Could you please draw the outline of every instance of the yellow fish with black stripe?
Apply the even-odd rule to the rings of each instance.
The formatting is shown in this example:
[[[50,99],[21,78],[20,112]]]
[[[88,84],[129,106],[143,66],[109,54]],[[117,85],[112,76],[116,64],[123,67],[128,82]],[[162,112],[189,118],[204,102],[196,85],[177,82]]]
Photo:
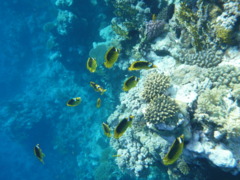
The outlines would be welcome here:
[[[130,77],[124,82],[122,90],[123,89],[124,91],[128,91],[132,88],[136,86],[140,78],[139,78],[135,76],[132,76]]]
[[[43,157],[44,159],[45,155],[42,151],[39,144],[37,144],[34,148],[34,154],[39,160],[41,162],[44,164]]]
[[[107,137],[111,137],[111,131],[109,127],[106,123],[104,123],[103,121],[102,126],[104,133]]]
[[[137,70],[146,69],[157,68],[157,66],[150,62],[146,61],[135,61],[135,63],[134,61],[128,69],[130,71]]]
[[[163,160],[163,164],[166,165],[170,165],[177,161],[182,153],[184,146],[184,135],[180,135],[182,136],[177,137],[170,148],[168,152],[164,157]]]
[[[91,88],[92,86],[93,88],[96,92],[100,92],[101,95],[108,90],[104,89],[99,85],[91,81],[90,84]]]
[[[112,155],[112,157],[121,157],[121,155],[117,155],[119,154],[115,155]]]
[[[125,118],[119,122],[119,123],[116,127],[114,131],[114,138],[118,139],[119,138],[123,135],[128,128],[129,127],[131,127],[133,118],[134,118],[134,116],[130,116],[127,118]]]
[[[96,71],[97,66],[97,62],[95,58],[89,57],[87,61],[87,62],[86,66],[89,71],[93,73]]]
[[[104,66],[107,68],[112,68],[112,67],[114,64],[118,59],[120,53],[120,49],[114,48],[116,47],[111,47],[105,54],[105,59]]]
[[[81,97],[75,97],[77,98],[73,98],[67,101],[66,105],[72,107],[78,106],[81,102],[81,100],[82,102]]]
[[[97,100],[96,107],[99,108],[101,107],[101,99],[99,97]]]

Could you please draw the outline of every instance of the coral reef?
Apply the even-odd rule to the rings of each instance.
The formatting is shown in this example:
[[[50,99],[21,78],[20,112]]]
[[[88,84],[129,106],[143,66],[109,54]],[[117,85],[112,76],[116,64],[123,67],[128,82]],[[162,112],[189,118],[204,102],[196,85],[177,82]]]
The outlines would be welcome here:
[[[158,67],[154,70],[140,70],[140,79],[137,85],[128,91],[120,94],[119,104],[107,120],[111,130],[118,124],[119,120],[129,116],[134,116],[132,127],[127,130],[119,139],[111,139],[110,144],[117,153],[115,162],[121,171],[130,175],[142,178],[150,177],[154,172],[157,176],[162,177],[161,171],[167,173],[170,179],[188,177],[193,175],[189,168],[191,165],[201,163],[195,159],[205,158],[211,165],[234,174],[240,173],[240,167],[237,163],[240,159],[239,147],[240,125],[240,85],[240,69],[239,54],[232,58],[230,49],[231,45],[238,45],[235,49],[239,52],[239,41],[237,37],[239,25],[239,1],[222,0],[218,1],[206,1],[202,0],[190,1],[167,1],[159,0],[152,3],[142,0],[104,0],[107,4],[113,6],[115,16],[111,20],[111,25],[104,24],[104,14],[97,16],[93,13],[93,19],[102,20],[100,36],[104,42],[93,43],[89,55],[97,60],[99,67],[97,74],[100,82],[108,87],[106,102],[115,102],[120,90],[119,85],[124,73],[113,73],[101,67],[106,50],[111,46],[122,48],[118,61],[113,69],[126,70],[131,62],[136,60],[147,60]],[[58,129],[55,149],[65,153],[68,147],[77,154],[77,164],[79,169],[84,168],[90,172],[95,168],[95,178],[102,179],[115,178],[122,175],[113,164],[114,160],[109,157],[110,150],[106,148],[102,154],[98,153],[108,144],[107,140],[101,140],[102,136],[99,131],[100,124],[93,124],[98,116],[104,122],[112,110],[109,103],[104,104],[101,112],[82,114],[76,114],[73,109],[68,109],[66,114],[60,115],[56,113],[61,110],[56,96],[66,99],[70,95],[74,96],[80,93],[84,104],[84,98],[90,98],[87,92],[82,90],[72,74],[63,67],[75,66],[71,64],[84,54],[83,42],[94,37],[96,31],[90,32],[88,37],[79,35],[91,29],[95,30],[99,29],[100,25],[90,26],[84,17],[84,13],[79,1],[65,0],[56,0],[58,15],[55,22],[46,24],[44,29],[52,34],[47,46],[52,50],[51,60],[62,59],[62,64],[58,65],[58,61],[51,61],[52,65],[51,84],[47,84],[55,90],[40,92],[43,97],[48,92],[51,98],[36,102],[27,95],[20,100],[32,105],[31,111],[24,108],[25,104],[9,106],[1,109],[2,113],[7,112],[9,114],[18,109],[4,125],[5,129],[23,128],[31,129],[33,124],[47,117],[52,119],[56,118],[61,121],[55,125]],[[164,167],[161,161],[175,138],[183,133],[187,143],[181,158],[171,167]],[[75,108],[82,108],[85,113],[95,105],[95,100]],[[90,179],[94,177],[89,173],[79,172],[79,177]],[[54,111],[48,111],[44,116],[41,104],[45,104],[46,109],[55,106]],[[167,11],[168,6],[172,11],[168,17],[159,11]],[[79,143],[79,137],[86,137],[87,144]],[[88,81],[88,76],[82,72],[81,81]],[[156,13],[158,18],[150,20],[151,13]],[[159,172],[154,171],[153,166],[159,167]],[[52,87],[58,83],[58,89]],[[91,1],[92,5],[99,2]],[[229,64],[228,59],[234,59]],[[65,82],[64,77],[70,77]],[[86,128],[82,126],[83,121],[85,126],[90,128]],[[73,120],[67,121],[70,116]],[[81,123],[78,119],[84,119]],[[16,122],[20,122],[16,128]],[[69,142],[77,142],[70,145]],[[26,119],[22,118],[23,114]]]
[[[210,89],[211,90],[206,90],[199,96],[197,104],[197,109],[195,113],[195,117],[202,125],[205,129],[209,129],[208,126],[213,126],[212,131],[214,130],[220,132],[220,134],[226,134],[228,138],[232,136],[240,136],[240,107],[237,106],[236,101],[234,101],[230,98],[233,96],[231,92],[229,92],[229,90],[225,88],[220,86],[221,87]]]
[[[223,55],[223,51],[221,50],[216,50],[216,48],[208,48],[210,49],[203,50],[196,52],[183,53],[182,51],[182,55],[184,56],[180,56],[179,59],[180,62],[185,63],[191,65],[197,65],[200,67],[204,67],[208,68],[217,66],[220,62],[221,63]]]
[[[119,141],[111,141],[111,144],[117,151],[121,156],[116,161],[118,165],[121,170],[128,173],[129,174],[139,177],[147,177],[149,173],[150,173],[149,168],[154,163],[156,158],[159,159],[159,154],[163,149],[166,144],[166,141],[162,138],[153,133],[149,132],[139,131],[132,130],[132,132],[128,131],[127,133],[128,135],[124,137],[119,139]],[[133,138],[129,138],[129,136],[133,136]],[[147,146],[143,146],[144,143]]]
[[[176,103],[171,99],[167,96],[162,94],[162,95],[159,96],[151,101],[150,102],[146,110],[146,112],[144,115],[145,118],[147,122],[155,124],[164,123],[168,125],[174,125],[176,124],[178,120],[177,118],[173,118],[176,113],[177,113],[179,109]]]
[[[164,27],[165,23],[163,20],[150,20],[150,21],[146,23],[146,25],[144,35],[146,36],[146,40],[149,41],[157,37],[164,31]]]
[[[169,77],[164,75],[157,72],[153,72],[153,73],[148,74],[144,83],[144,89],[142,93],[142,97],[148,102],[156,98],[157,98],[167,90],[170,86],[170,79]]]
[[[237,2],[232,2],[228,1],[223,3],[223,9],[221,9],[217,3],[199,0],[192,3],[188,2],[184,2],[180,3],[180,5],[176,7],[176,12],[173,20],[169,24],[171,28],[169,29],[175,30],[176,36],[178,40],[174,41],[182,48],[179,50],[180,56],[177,55],[176,57],[180,62],[192,65],[197,65],[200,67],[214,67],[222,62],[222,58],[226,49],[233,41],[234,37],[238,33],[234,33],[235,25],[237,24],[237,20],[239,16],[239,11],[237,6]]]
[[[125,38],[130,38],[130,32],[136,31],[140,31],[139,30],[148,14],[150,14],[150,9],[146,7],[145,3],[142,1],[136,1],[138,0],[130,1],[117,1],[109,0],[111,4],[115,7],[115,12],[114,12],[117,18],[115,18],[115,21],[112,21],[113,30],[119,35]]]
[[[212,82],[213,87],[217,87],[222,86],[232,87],[236,84],[239,84],[240,82],[240,69],[239,67],[235,67],[231,65],[223,65],[225,66],[221,66],[210,68],[207,73],[204,74],[202,78],[208,77]]]
[[[224,1],[223,8],[223,12],[216,18],[214,26],[216,30],[216,38],[220,40],[221,42],[226,43],[231,43],[233,40],[233,36],[234,29],[240,15],[240,10],[239,3],[238,1],[234,1],[226,0],[228,1]]]
[[[94,179],[99,180],[116,179],[122,179],[123,174],[120,172],[117,166],[114,162],[114,160],[112,156],[114,152],[112,149],[113,148],[108,147],[108,148],[103,149],[100,159],[100,163],[98,167],[95,169],[94,174]]]

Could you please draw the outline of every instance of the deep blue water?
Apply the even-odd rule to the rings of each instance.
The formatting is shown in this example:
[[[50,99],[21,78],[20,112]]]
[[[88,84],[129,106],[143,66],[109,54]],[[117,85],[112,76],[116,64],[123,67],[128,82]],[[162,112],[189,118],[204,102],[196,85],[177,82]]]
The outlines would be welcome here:
[[[101,124],[113,111],[118,102],[118,96],[120,87],[119,83],[124,76],[120,74],[112,79],[112,84],[106,86],[115,90],[111,94],[103,95],[103,107],[97,110],[94,107],[99,94],[93,91],[89,85],[89,81],[101,82],[96,75],[88,73],[84,65],[93,41],[102,41],[98,35],[100,29],[111,21],[112,10],[105,7],[103,0],[98,1],[99,5],[94,6],[88,1],[82,3],[78,12],[84,20],[78,32],[73,32],[72,39],[57,37],[60,42],[64,42],[58,47],[63,54],[62,58],[58,61],[49,61],[49,51],[46,44],[51,34],[44,32],[43,27],[47,22],[54,22],[57,15],[57,10],[53,1],[23,0],[3,1],[0,7],[0,101],[1,105],[0,114],[0,138],[1,142],[0,147],[0,180],[69,180],[94,179],[94,175],[95,169],[100,165],[102,152],[107,152],[109,145],[108,139],[104,138],[101,129]],[[38,142],[46,155],[44,165],[33,155],[33,148]],[[67,99],[81,95],[83,101],[80,106],[71,109],[65,106]],[[216,170],[212,174],[211,179],[220,178],[233,178],[232,176]],[[100,13],[105,13],[106,16],[101,25],[96,17]],[[81,51],[80,56],[77,50],[68,47],[77,43]],[[131,179],[128,175],[124,179]]]
[[[74,50],[70,56],[70,51],[65,50],[62,58],[59,62],[49,62],[49,51],[46,46],[50,34],[44,32],[43,27],[45,23],[54,21],[57,15],[57,10],[53,2],[47,1],[27,0],[3,1],[0,8],[0,101],[2,105],[0,114],[1,122],[1,126],[0,137],[1,141],[0,150],[0,180],[7,180],[70,179],[93,179],[93,168],[97,166],[99,162],[99,152],[92,153],[94,148],[89,142],[93,141],[93,144],[99,142],[103,147],[108,145],[105,139],[95,129],[102,122],[109,115],[108,111],[104,112],[95,109],[93,113],[88,113],[89,106],[95,107],[95,101],[99,95],[90,89],[89,81],[96,77],[87,73],[84,65],[93,41],[99,40],[98,33],[99,26],[95,21],[96,12],[105,10],[102,8],[95,8],[87,1],[81,11],[82,17],[89,21],[87,30],[83,25],[81,31],[76,33],[77,39],[82,52],[80,58],[74,55]],[[65,106],[66,101],[75,96],[81,96],[86,107],[77,107],[74,109],[70,109]],[[44,165],[33,155],[33,148],[38,142],[46,155]],[[95,159],[94,163],[89,162],[88,155]],[[65,49],[67,45],[62,45],[59,49]],[[92,140],[95,132],[98,138]],[[77,163],[82,161],[82,165],[79,168]],[[70,62],[64,61],[70,58]],[[76,161],[78,155],[80,160]],[[87,10],[92,7],[92,11]]]

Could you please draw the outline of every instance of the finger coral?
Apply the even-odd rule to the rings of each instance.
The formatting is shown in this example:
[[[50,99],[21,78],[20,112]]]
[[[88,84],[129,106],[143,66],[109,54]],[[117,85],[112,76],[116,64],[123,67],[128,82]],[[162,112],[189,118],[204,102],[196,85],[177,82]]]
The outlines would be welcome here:
[[[177,118],[172,118],[178,110],[178,107],[174,100],[173,100],[169,97],[162,94],[157,98],[156,98],[150,102],[145,114],[144,115],[146,121],[155,124],[164,123],[168,125],[176,124],[177,122]],[[170,119],[171,118],[173,119]]]
[[[144,89],[142,95],[143,98],[148,102],[161,95],[166,89],[170,87],[170,79],[169,77],[164,75],[156,72],[152,72],[154,73],[150,73],[147,77],[144,84]]]

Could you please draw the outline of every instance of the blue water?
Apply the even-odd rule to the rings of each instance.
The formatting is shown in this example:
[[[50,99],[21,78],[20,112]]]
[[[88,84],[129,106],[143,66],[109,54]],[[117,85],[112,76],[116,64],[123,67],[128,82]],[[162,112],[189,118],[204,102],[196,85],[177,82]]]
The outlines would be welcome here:
[[[62,57],[57,60],[50,60],[51,51],[47,47],[47,42],[52,34],[43,30],[46,23],[52,23],[56,22],[57,9],[53,1],[25,0],[3,1],[0,7],[0,99],[1,106],[0,113],[0,180],[64,180],[101,179],[98,175],[104,176],[105,172],[110,179],[116,179],[115,174],[120,174],[122,180],[130,180],[136,178],[121,174],[113,159],[104,157],[110,152],[114,153],[109,147],[109,139],[105,138],[101,130],[101,125],[113,111],[119,100],[118,96],[121,89],[121,84],[124,74],[114,75],[106,69],[106,73],[109,77],[90,74],[84,66],[93,41],[101,41],[99,30],[109,24],[112,16],[112,10],[105,6],[104,0],[99,0],[97,6],[92,5],[89,1],[81,2],[77,12],[83,19],[79,25],[79,29],[66,38],[55,34],[59,45],[51,50],[61,51]],[[99,109],[95,108],[96,101],[100,96],[89,85],[90,80],[100,83],[108,89],[107,93],[101,96],[104,105]],[[43,164],[34,156],[33,148],[38,143],[46,156]],[[73,108],[66,107],[65,104],[68,99],[79,96],[83,98],[81,105]],[[217,171],[213,171],[212,179],[219,177],[229,179],[233,176]],[[101,12],[106,16],[98,16]],[[108,84],[104,83],[108,80]]]
[[[85,68],[85,62],[93,42],[100,39],[98,36],[99,24],[95,22],[95,17],[98,12],[104,11],[104,8],[97,8],[88,2],[80,9],[81,15],[88,23],[87,30],[83,24],[79,32],[75,32],[73,39],[77,39],[81,54],[77,54],[76,50],[66,47],[76,43],[69,40],[65,43],[60,44],[60,48],[63,53],[63,57],[58,61],[49,61],[49,51],[46,46],[50,34],[43,30],[44,23],[53,22],[57,15],[57,10],[53,1],[19,0],[1,2],[0,10],[0,90],[0,98],[1,108],[0,117],[1,121],[0,126],[1,127],[0,136],[1,141],[0,148],[0,180],[36,180],[43,179],[47,180],[64,179],[94,179],[94,169],[99,165],[99,161],[102,150],[108,147],[108,143],[101,133],[101,124],[108,117],[112,110],[107,104],[107,97],[105,96],[104,104],[105,110],[96,110],[95,104],[99,94],[93,91],[89,85],[90,81],[97,77],[88,73]],[[83,100],[82,105],[72,109],[65,106],[66,100],[76,96],[81,96]],[[44,165],[34,156],[33,148],[38,142],[46,156]],[[111,99],[113,109],[115,105]],[[92,11],[88,10],[90,7]]]

